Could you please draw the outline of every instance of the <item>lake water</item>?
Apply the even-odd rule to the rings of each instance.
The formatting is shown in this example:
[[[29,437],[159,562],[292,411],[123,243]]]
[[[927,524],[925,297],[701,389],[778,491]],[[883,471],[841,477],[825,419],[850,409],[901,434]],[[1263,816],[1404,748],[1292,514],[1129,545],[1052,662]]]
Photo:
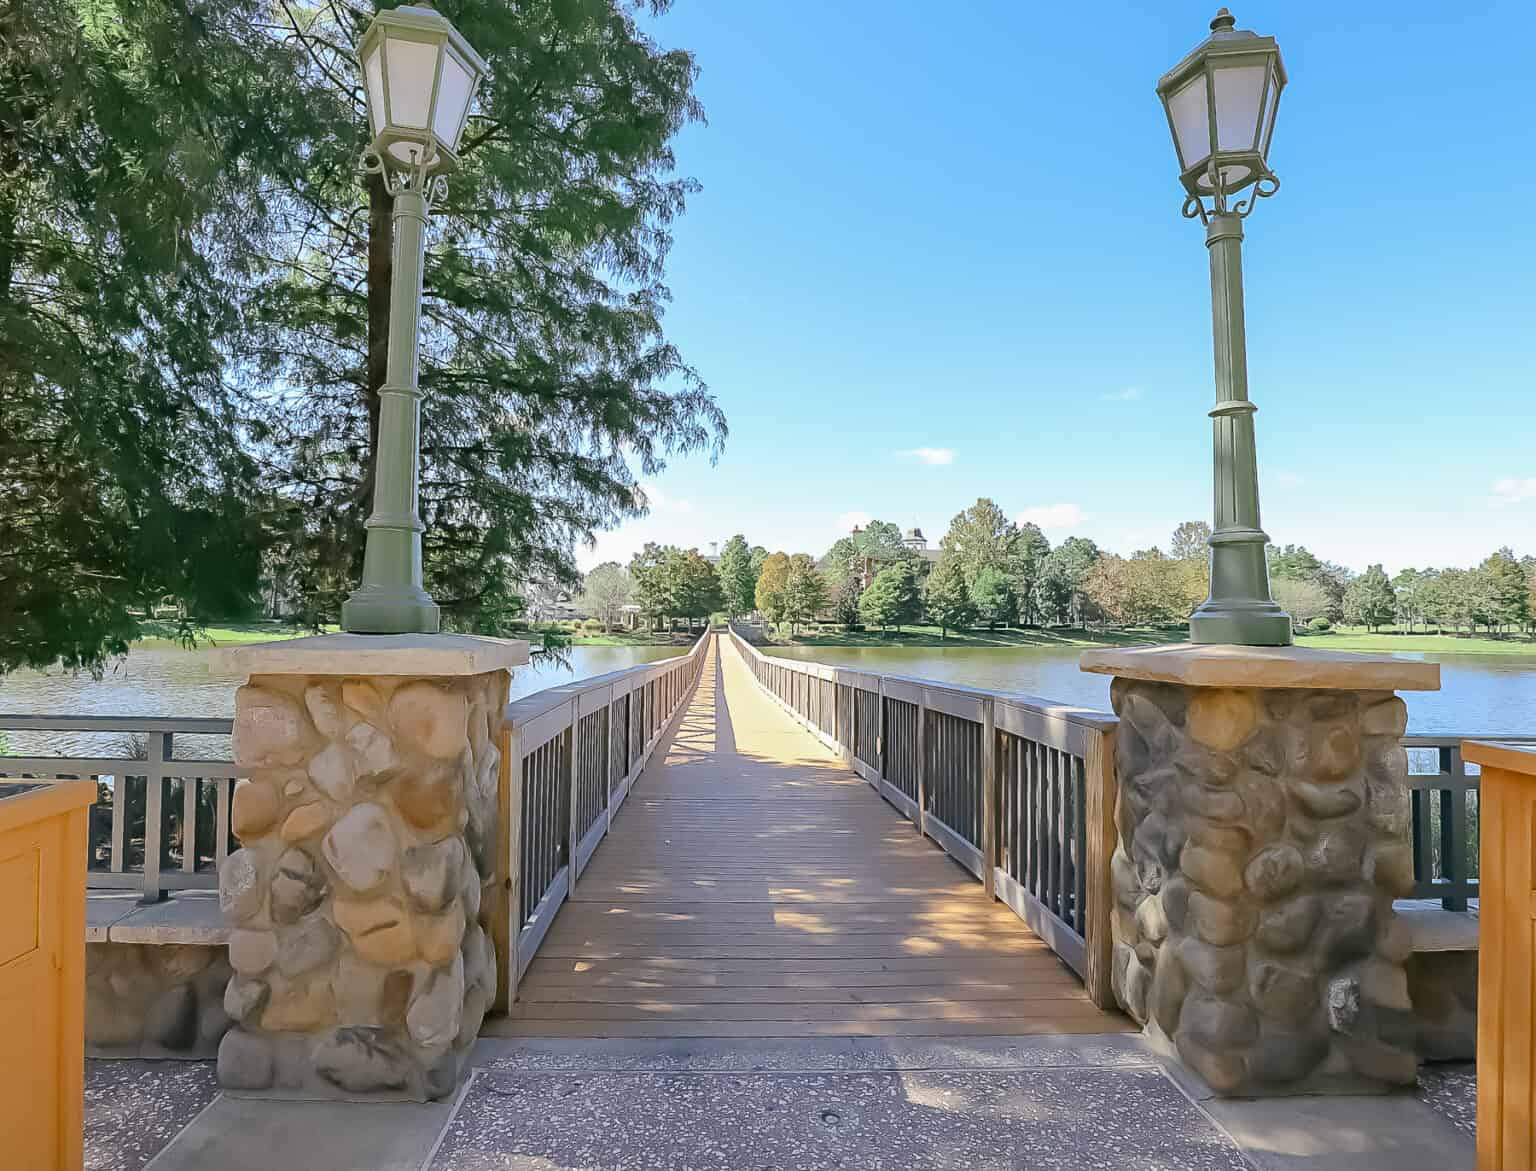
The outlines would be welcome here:
[[[1078,669],[1079,651],[1058,649],[792,647],[771,649],[769,653],[780,656],[999,690],[1016,691],[1109,711],[1109,677],[1084,673]],[[1440,662],[1442,687],[1438,693],[1405,692],[1410,733],[1536,735],[1536,659],[1521,656],[1405,655]]]
[[[0,680],[0,714],[134,715],[231,717],[240,676],[211,672],[208,652],[167,649],[136,649],[96,681],[85,675],[20,671]],[[1077,668],[1078,651],[1052,649],[842,648],[775,648],[770,652],[787,657],[1029,694],[1109,710],[1108,677],[1085,674]],[[1536,734],[1536,659],[1508,656],[1424,656],[1442,663],[1442,690],[1438,693],[1405,693],[1412,732],[1452,734]],[[682,648],[660,646],[624,647],[572,647],[569,669],[552,663],[518,668],[511,679],[512,697],[681,653]],[[58,733],[46,735],[9,733],[10,752],[54,755],[123,754],[122,737]],[[227,740],[177,738],[180,755],[227,755]]]
[[[134,649],[99,680],[63,672],[18,671],[0,679],[0,716],[11,714],[233,717],[235,691],[244,677],[210,670],[210,650]],[[570,668],[551,663],[516,668],[509,691],[513,700],[549,687],[684,653],[687,648],[663,646],[580,646],[569,649]],[[61,733],[46,734],[8,732],[7,737],[11,754],[81,755],[92,753],[122,755],[122,736]],[[222,757],[228,753],[227,738],[177,737],[177,753],[183,756],[206,753]]]

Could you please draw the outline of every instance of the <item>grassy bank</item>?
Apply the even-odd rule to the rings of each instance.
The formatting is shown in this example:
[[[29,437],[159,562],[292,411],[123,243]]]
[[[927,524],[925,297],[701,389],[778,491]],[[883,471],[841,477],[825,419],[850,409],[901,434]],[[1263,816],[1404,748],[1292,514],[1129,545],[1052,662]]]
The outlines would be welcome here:
[[[804,632],[793,638],[784,636],[775,640],[775,645],[818,647],[1011,648],[1063,649],[1109,646],[1147,645],[1176,640],[1178,632],[1149,630],[1014,629],[949,631],[945,637],[937,626],[909,626],[897,631],[824,631]]]
[[[1536,658],[1536,640],[1524,635],[1511,635],[1497,639],[1484,636],[1464,636],[1448,634],[1389,632],[1368,633],[1363,629],[1340,628],[1326,634],[1297,636],[1297,645],[1316,648],[1358,652],[1507,655]]]
[[[309,627],[269,622],[215,624],[196,631],[196,650],[208,647],[255,643],[306,636],[315,632]],[[179,637],[177,623],[161,620],[142,622],[140,637],[134,641],[133,646],[148,649],[180,649],[184,646]],[[324,628],[324,632],[334,632],[339,627],[329,626]]]
[[[610,633],[575,631],[558,627],[537,627],[512,631],[512,637],[529,639],[537,644],[546,633],[559,633],[575,646],[690,646],[694,637],[682,633],[616,630]],[[195,649],[263,642],[304,636],[314,633],[311,628],[271,622],[213,624],[197,631]],[[146,649],[184,649],[175,622],[157,620],[141,624],[141,637],[134,641],[133,646]],[[323,628],[324,633],[336,632],[340,627],[332,625]]]
[[[814,647],[877,648],[1006,648],[1067,649],[1112,646],[1133,646],[1185,641],[1188,635],[1183,630],[1154,628],[1119,630],[1048,629],[1015,629],[950,631],[944,638],[937,627],[916,626],[884,633],[877,631],[806,631],[792,638],[785,634],[774,638],[774,645]],[[1297,646],[1357,652],[1499,655],[1521,656],[1536,659],[1536,639],[1513,635],[1500,639],[1442,634],[1387,632],[1368,633],[1362,629],[1339,628],[1330,633],[1296,636]]]

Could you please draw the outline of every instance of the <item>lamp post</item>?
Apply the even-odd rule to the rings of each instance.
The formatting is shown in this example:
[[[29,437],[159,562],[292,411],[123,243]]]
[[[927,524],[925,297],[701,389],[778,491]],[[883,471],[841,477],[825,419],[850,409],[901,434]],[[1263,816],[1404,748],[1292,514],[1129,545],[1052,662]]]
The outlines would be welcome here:
[[[1266,163],[1278,99],[1287,79],[1275,39],[1236,29],[1233,16],[1223,7],[1210,25],[1212,34],[1158,82],[1157,91],[1168,116],[1187,196],[1182,213],[1205,224],[1211,272],[1216,395],[1214,410],[1214,527],[1210,539],[1210,595],[1189,619],[1192,642],[1268,646],[1288,645],[1292,642],[1290,617],[1271,599],[1265,553],[1268,538],[1261,528],[1253,415],[1257,408],[1248,398],[1241,262],[1242,223],[1260,199],[1274,194],[1280,184]]]
[[[418,344],[426,220],[432,204],[446,189],[445,173],[458,165],[456,153],[473,94],[489,68],[451,24],[426,3],[382,11],[372,22],[359,45],[372,138],[363,162],[365,171],[381,173],[393,197],[394,241],[386,377],[381,389],[373,509],[368,521],[362,582],[341,607],[342,630],[355,633],[435,633],[439,627],[439,609],[422,587],[421,522],[418,513],[420,445],[419,431]]]

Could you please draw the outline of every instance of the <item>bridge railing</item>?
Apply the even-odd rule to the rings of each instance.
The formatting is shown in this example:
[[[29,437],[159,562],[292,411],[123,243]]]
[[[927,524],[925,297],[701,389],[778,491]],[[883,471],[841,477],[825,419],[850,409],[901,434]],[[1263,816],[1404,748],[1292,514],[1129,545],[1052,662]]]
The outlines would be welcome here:
[[[1106,1008],[1114,1005],[1110,982],[1112,896],[1109,863],[1115,842],[1114,715],[1021,695],[766,656],[732,631],[730,640],[762,687],[890,802],[1020,916],[1082,977],[1093,1001]]]
[[[1410,835],[1412,844],[1415,882],[1411,898],[1440,900],[1445,910],[1468,911],[1468,900],[1479,898],[1480,774],[1468,770],[1460,748],[1464,740],[1496,740],[1503,743],[1536,744],[1536,737],[1503,735],[1489,736],[1441,736],[1409,734],[1401,740],[1408,752],[1411,805]]]
[[[218,868],[236,845],[230,831],[230,805],[235,778],[245,775],[228,759],[206,758],[211,750],[227,752],[232,720],[215,718],[122,716],[0,715],[0,732],[19,743],[55,741],[61,734],[88,744],[88,754],[75,756],[0,754],[0,777],[90,779],[98,782],[99,802],[90,810],[87,888],[139,890],[144,903],[159,901],[168,891],[218,888]],[[177,737],[189,745],[186,759],[177,754]]]
[[[507,848],[500,853],[508,872],[499,876],[508,901],[507,914],[496,914],[498,963],[504,966],[499,983],[504,1007],[515,997],[516,984],[536,953],[561,904],[575,891],[578,880],[659,740],[687,702],[700,673],[710,638],[700,638],[686,654],[541,691],[507,705],[502,737],[501,822],[506,829]]]

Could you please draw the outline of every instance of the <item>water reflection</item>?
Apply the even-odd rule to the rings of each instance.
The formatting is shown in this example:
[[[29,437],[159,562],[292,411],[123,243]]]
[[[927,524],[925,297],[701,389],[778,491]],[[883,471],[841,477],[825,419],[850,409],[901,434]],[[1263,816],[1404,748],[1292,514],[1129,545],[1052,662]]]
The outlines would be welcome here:
[[[210,669],[210,650],[134,649],[98,680],[65,672],[17,671],[0,679],[0,714],[42,714],[51,715],[233,717],[235,689],[245,680],[240,676]],[[569,651],[569,669],[552,662],[515,669],[509,691],[514,699],[554,686],[686,652],[686,648],[661,646],[577,646]],[[143,756],[143,744],[126,733],[5,733],[11,754]],[[228,737],[188,737],[177,737],[176,751],[181,757],[228,758]]]
[[[1109,711],[1109,677],[1082,673],[1078,668],[1079,651],[1058,649],[966,648],[851,648],[797,647],[772,649],[770,654],[993,689],[1016,691]],[[1536,659],[1519,656],[1410,655],[1441,663],[1442,689],[1436,693],[1403,693],[1409,712],[1409,731],[1422,734],[1536,734]]]

